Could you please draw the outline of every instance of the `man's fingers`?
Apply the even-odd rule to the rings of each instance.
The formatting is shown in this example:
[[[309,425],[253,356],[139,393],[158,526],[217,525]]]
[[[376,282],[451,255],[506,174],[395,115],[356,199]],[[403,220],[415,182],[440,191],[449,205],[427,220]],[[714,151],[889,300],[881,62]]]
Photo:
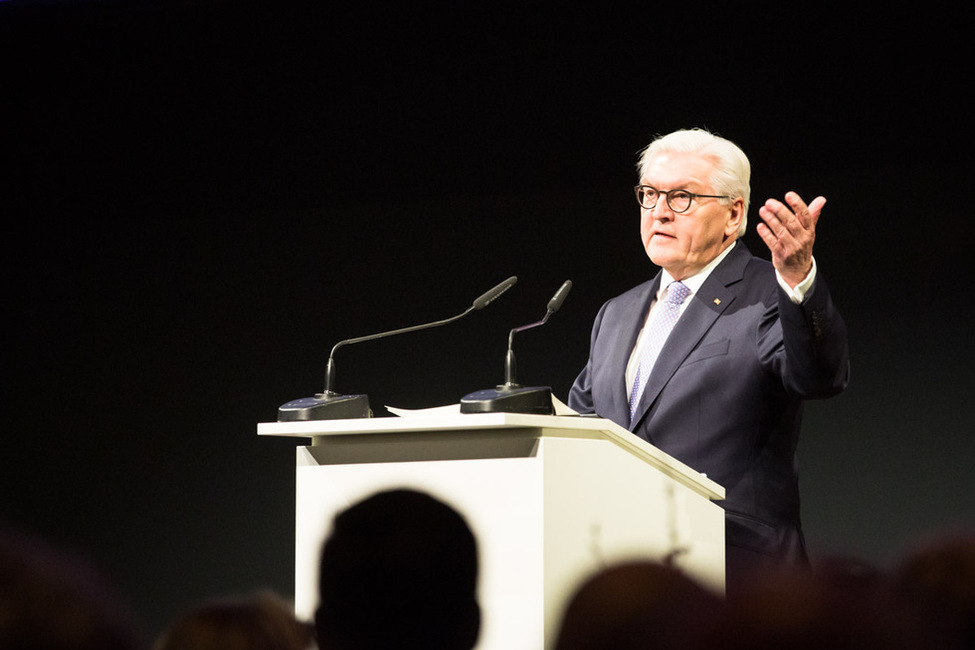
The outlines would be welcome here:
[[[822,209],[826,202],[825,198],[821,196],[817,196],[808,206],[796,192],[790,191],[785,196],[786,201],[796,219],[801,225],[803,229],[814,229],[818,221]]]
[[[759,215],[763,220],[774,236],[779,236],[786,227],[782,219],[784,213],[789,212],[779,202],[769,198],[759,210]]]
[[[769,227],[764,223],[759,223],[757,226],[756,231],[769,249],[774,254],[778,245],[778,239]]]
[[[809,213],[812,219],[812,225],[814,228],[817,223],[822,210],[826,203],[826,199],[822,196],[817,196],[809,205]]]

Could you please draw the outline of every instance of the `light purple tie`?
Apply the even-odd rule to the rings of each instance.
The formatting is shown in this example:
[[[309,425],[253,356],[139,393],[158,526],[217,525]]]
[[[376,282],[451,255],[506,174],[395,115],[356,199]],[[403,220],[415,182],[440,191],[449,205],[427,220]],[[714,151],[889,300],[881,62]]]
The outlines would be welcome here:
[[[632,420],[646,384],[646,381],[665,342],[678,319],[680,312],[680,306],[690,293],[690,289],[678,280],[669,285],[664,300],[660,303],[658,313],[650,324],[641,355],[637,371],[630,394],[630,414]]]

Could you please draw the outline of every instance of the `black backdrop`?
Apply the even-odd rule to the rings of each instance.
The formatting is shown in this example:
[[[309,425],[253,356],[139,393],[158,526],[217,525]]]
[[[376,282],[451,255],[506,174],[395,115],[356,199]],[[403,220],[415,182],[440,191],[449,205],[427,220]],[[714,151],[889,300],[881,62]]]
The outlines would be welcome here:
[[[854,382],[843,396],[809,405],[801,448],[805,526],[814,559],[846,554],[886,567],[920,538],[972,520],[973,436],[968,253],[973,234],[971,138],[965,86],[971,78],[959,21],[940,11],[780,10],[777,3],[551,7],[414,3],[402,9],[364,1],[356,9],[253,2],[0,2],[3,57],[4,344],[0,519],[92,556],[130,597],[152,634],[183,607],[208,596],[270,587],[290,596],[293,584],[293,441],[257,438],[256,423],[275,419],[279,404],[321,391],[327,350],[339,339],[445,318],[511,274],[520,282],[493,306],[451,326],[341,349],[337,357],[337,390],[368,393],[374,406],[433,407],[501,382],[507,330],[542,317],[547,300],[566,278],[575,285],[562,310],[543,328],[516,337],[520,382],[550,385],[562,399],[586,357],[590,323],[601,302],[654,273],[638,242],[638,211],[631,194],[636,154],[655,134],[703,125],[738,142],[753,159],[753,204],[789,190],[828,196],[815,253],[851,328]],[[745,241],[758,253],[764,248],[751,230]]]

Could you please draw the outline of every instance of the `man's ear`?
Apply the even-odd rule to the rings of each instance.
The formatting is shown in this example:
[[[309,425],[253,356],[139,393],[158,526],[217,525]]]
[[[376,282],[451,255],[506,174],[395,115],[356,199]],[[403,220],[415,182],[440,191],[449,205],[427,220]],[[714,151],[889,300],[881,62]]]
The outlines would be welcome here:
[[[744,199],[738,196],[731,205],[731,211],[724,232],[726,237],[730,237],[736,235],[744,217]]]

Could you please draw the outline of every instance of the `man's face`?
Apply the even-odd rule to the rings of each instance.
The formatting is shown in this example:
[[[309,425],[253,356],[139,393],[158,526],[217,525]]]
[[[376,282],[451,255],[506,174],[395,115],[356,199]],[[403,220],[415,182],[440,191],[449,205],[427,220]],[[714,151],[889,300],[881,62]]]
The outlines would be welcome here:
[[[688,211],[677,214],[670,209],[664,195],[660,195],[657,205],[652,209],[641,208],[641,236],[647,254],[655,264],[665,269],[677,280],[693,276],[734,242],[743,211],[743,200],[737,197],[730,206],[714,198],[694,198]],[[649,185],[659,190],[683,189],[696,194],[717,194],[711,186],[709,178],[714,166],[712,162],[696,154],[662,153],[653,158],[640,181],[641,185]]]

